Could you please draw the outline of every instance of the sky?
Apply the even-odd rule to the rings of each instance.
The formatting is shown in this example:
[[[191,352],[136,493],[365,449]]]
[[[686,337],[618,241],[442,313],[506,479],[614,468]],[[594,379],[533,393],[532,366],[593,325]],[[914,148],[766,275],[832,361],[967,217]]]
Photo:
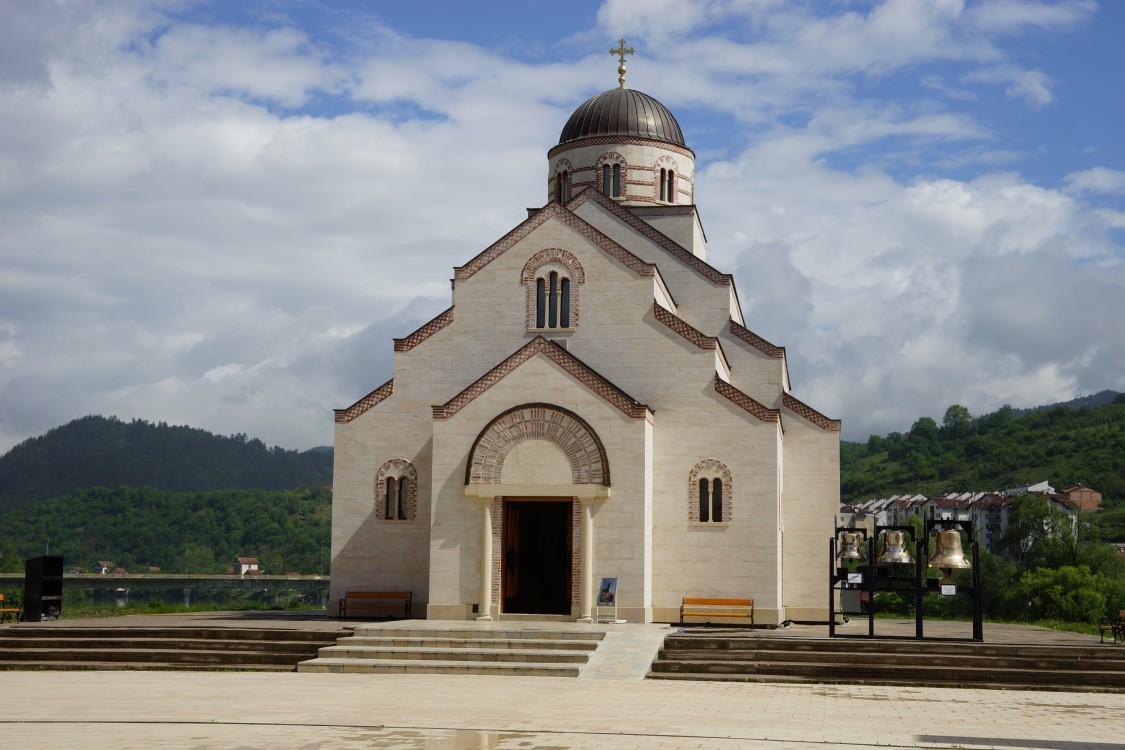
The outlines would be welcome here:
[[[660,100],[675,114],[696,157],[696,198],[712,266],[734,274],[748,328],[787,349],[794,396],[844,423],[845,440],[907,430],[919,416],[941,417],[952,403],[981,415],[1007,404],[1024,408],[1125,386],[1125,44],[1125,2],[1084,0],[651,0],[478,2],[274,0],[197,2],[190,0],[0,0],[0,306],[0,451],[88,413],[184,424],[222,434],[244,433],[292,450],[333,443],[333,408],[346,407],[392,376],[393,337],[406,335],[449,305],[451,272],[546,203],[546,156],[571,112],[590,96],[616,86],[617,61],[608,51],[623,37],[637,52],[628,59],[627,84]]]

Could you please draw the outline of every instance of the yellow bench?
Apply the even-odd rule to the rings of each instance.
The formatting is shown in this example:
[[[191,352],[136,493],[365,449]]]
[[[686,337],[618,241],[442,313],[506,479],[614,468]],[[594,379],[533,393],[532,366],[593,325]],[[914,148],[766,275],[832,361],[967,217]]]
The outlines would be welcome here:
[[[0,593],[0,623],[7,621],[10,614],[14,620],[17,619],[21,609],[17,607],[7,607],[3,606],[4,599],[4,595]]]
[[[346,617],[349,611],[369,611],[391,613],[402,612],[402,616],[408,620],[411,616],[412,592],[347,591],[345,597],[340,600],[340,618]]]
[[[704,617],[747,618],[752,628],[754,624],[753,599],[711,598],[683,597],[680,609],[680,625],[683,626],[685,617]]]

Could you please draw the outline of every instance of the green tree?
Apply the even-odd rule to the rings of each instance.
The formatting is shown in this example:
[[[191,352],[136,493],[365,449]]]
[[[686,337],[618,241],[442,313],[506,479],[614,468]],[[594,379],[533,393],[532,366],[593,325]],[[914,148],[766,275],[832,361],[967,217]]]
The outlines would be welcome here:
[[[966,437],[972,432],[973,422],[972,416],[966,407],[955,404],[947,408],[944,416],[941,431],[943,438],[958,440]]]

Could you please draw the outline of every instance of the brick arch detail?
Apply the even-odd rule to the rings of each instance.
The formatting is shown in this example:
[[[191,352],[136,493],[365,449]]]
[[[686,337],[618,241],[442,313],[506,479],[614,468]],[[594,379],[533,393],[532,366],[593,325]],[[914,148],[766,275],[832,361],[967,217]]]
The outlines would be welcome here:
[[[620,181],[621,193],[621,198],[625,198],[629,195],[627,189],[628,183],[629,167],[627,161],[623,155],[615,151],[610,151],[601,155],[595,163],[594,172],[595,185],[600,192],[602,188],[602,167],[607,164],[611,165],[616,164],[620,165],[621,169]]]
[[[585,281],[585,271],[578,259],[571,252],[561,248],[546,248],[534,254],[527,262],[521,272],[520,283],[526,286],[525,320],[529,330],[534,329],[536,324],[537,300],[537,289],[535,283],[539,277],[546,278],[550,270],[559,270],[571,280],[570,294],[568,308],[569,328],[577,328],[580,308],[579,303],[580,287]]]
[[[517,445],[529,440],[546,440],[556,445],[566,456],[570,464],[572,484],[609,486],[609,468],[603,444],[588,423],[576,414],[560,407],[542,403],[533,403],[515,407],[497,416],[479,433],[471,449],[466,474],[466,484],[500,484],[504,462],[510,451]]]
[[[725,523],[731,521],[733,489],[732,475],[730,469],[721,461],[708,458],[700,461],[694,466],[689,475],[688,500],[688,513],[690,522],[700,522],[699,502],[700,500],[699,479],[721,479],[723,484],[722,513],[722,518]]]
[[[394,458],[385,462],[377,471],[375,481],[375,516],[377,521],[389,523],[395,522],[400,523],[413,522],[416,516],[417,500],[417,471],[409,460],[398,458]],[[386,486],[388,478],[403,479],[409,480],[406,492],[406,521],[390,521],[385,519],[386,511]]]
[[[653,200],[659,203],[660,191],[660,170],[664,169],[672,171],[675,175],[675,182],[678,190],[678,184],[683,178],[674,159],[666,155],[658,158],[655,163],[653,169]],[[675,203],[674,197],[669,203]]]

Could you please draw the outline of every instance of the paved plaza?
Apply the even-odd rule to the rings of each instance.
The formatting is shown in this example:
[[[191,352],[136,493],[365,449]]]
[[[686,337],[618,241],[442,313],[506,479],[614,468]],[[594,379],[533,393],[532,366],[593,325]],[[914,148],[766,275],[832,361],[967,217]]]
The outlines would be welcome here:
[[[221,672],[98,672],[0,671],[0,735],[6,745],[53,748],[184,748],[312,750],[324,748],[399,750],[666,749],[813,748],[1036,748],[1044,750],[1125,749],[1125,695],[1117,694],[643,680],[644,670],[668,626],[608,626],[606,642],[579,678]]]

